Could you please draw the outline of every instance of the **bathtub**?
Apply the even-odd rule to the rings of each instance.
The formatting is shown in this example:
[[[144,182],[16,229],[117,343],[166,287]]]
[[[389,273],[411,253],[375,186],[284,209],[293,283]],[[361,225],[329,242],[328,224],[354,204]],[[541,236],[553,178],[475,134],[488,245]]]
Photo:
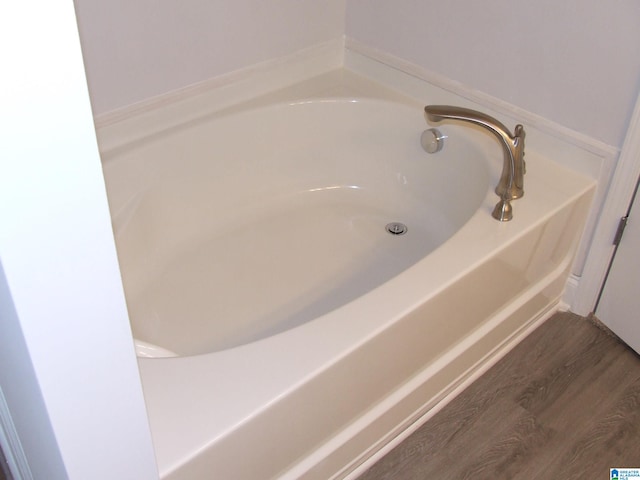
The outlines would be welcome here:
[[[502,160],[500,146],[489,133],[455,124],[438,126],[446,137],[443,151],[428,155],[420,146],[420,134],[427,128],[422,103],[394,95],[345,93],[303,96],[294,88],[288,101],[261,101],[217,111],[102,151],[115,237],[158,464],[162,479],[354,478],[367,461],[449,398],[456,389],[535,325],[558,308],[596,183],[528,148],[524,198],[513,202],[514,220],[502,224],[491,217]]]

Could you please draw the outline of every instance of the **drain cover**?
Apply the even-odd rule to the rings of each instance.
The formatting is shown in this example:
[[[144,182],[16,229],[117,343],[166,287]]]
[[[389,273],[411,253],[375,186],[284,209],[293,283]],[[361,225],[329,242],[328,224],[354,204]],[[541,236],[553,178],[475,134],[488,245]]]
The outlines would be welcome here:
[[[406,233],[408,229],[407,230],[407,226],[402,223],[398,222],[392,222],[386,225],[386,230],[390,233],[394,235],[402,235]]]

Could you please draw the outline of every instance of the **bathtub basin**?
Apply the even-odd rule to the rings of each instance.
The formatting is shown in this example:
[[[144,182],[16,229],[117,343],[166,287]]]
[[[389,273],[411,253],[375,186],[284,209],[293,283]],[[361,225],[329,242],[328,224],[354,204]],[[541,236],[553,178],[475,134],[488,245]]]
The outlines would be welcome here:
[[[312,98],[213,115],[103,154],[106,179],[118,251],[134,335],[153,357],[138,359],[159,468],[163,479],[343,478],[356,473],[360,464],[427,412],[517,336],[558,307],[594,189],[593,181],[528,150],[524,197],[514,202],[514,220],[504,224],[490,217],[496,198],[493,191],[502,163],[500,146],[486,133],[457,126],[440,127],[448,137],[442,152],[430,156],[420,148],[420,133],[426,128],[421,105],[353,97]],[[408,226],[406,235],[391,235],[384,226],[397,221]]]
[[[316,318],[347,303],[377,287],[426,256],[459,229],[479,207],[491,182],[491,168],[480,148],[462,135],[447,144],[446,150],[430,156],[420,147],[420,134],[427,126],[420,110],[379,100],[326,99],[309,102],[286,103],[214,119],[169,133],[131,148],[107,161],[107,175],[114,190],[118,187],[110,179],[121,178],[131,185],[110,196],[119,255],[134,337],[150,351],[163,351],[165,355],[194,355],[230,348],[278,333]],[[406,235],[389,234],[386,225],[399,222],[408,228]]]

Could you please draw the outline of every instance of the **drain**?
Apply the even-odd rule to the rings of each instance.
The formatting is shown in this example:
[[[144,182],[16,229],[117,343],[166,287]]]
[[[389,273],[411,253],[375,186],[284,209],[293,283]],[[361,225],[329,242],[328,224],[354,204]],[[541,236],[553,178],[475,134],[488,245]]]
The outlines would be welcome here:
[[[407,226],[402,223],[398,222],[393,222],[386,225],[386,231],[394,235],[402,235],[406,233],[408,229]]]

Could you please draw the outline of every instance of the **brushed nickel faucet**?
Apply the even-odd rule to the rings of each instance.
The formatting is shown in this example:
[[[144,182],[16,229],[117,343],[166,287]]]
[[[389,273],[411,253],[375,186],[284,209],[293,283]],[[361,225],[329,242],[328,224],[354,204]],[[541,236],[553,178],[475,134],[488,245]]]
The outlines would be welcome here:
[[[490,116],[478,111],[460,107],[444,105],[430,105],[425,107],[425,113],[428,121],[437,123],[446,120],[453,120],[473,123],[489,130],[500,140],[504,154],[504,162],[501,177],[495,191],[500,200],[492,212],[492,216],[500,221],[509,221],[513,218],[511,200],[522,197],[524,193],[523,184],[523,178],[525,173],[524,150],[525,131],[521,124],[516,125],[513,136],[502,123]]]

